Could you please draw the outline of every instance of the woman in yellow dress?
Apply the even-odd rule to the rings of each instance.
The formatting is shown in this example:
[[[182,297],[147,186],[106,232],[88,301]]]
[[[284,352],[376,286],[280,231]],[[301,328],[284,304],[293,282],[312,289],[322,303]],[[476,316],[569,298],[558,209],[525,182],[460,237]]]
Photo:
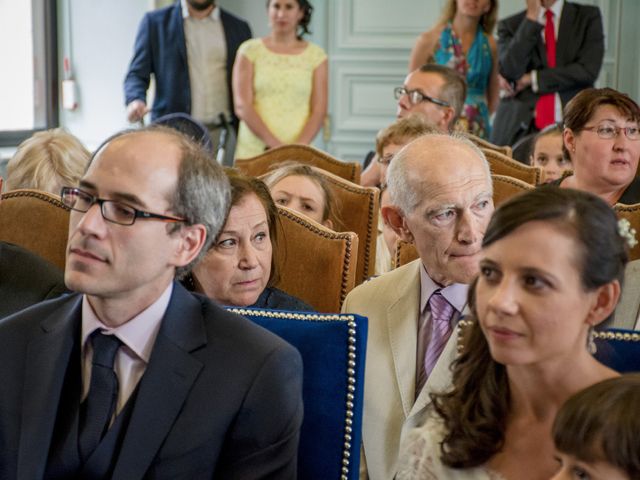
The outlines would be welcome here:
[[[259,154],[267,149],[290,143],[310,144],[322,126],[327,108],[327,84],[328,70],[326,53],[318,46],[301,38],[307,33],[313,7],[305,0],[268,0],[267,5],[271,31],[267,37],[245,41],[239,48],[233,71],[233,84],[235,111],[241,121],[236,149],[235,158],[248,158]]]

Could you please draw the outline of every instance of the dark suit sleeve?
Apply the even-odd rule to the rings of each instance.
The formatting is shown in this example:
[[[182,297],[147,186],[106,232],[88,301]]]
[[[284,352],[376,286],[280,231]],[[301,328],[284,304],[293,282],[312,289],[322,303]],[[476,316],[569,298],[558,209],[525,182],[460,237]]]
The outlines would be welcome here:
[[[571,62],[554,68],[538,70],[538,85],[539,93],[552,93],[568,89],[583,88],[592,86],[596,80],[601,68],[604,54],[604,39],[602,19],[599,8],[590,8],[582,7],[585,24],[580,30],[584,36],[576,38],[572,35],[571,42],[583,41],[577,50],[575,58]]]
[[[150,18],[148,14],[145,14],[138,29],[134,46],[134,53],[124,83],[125,101],[125,105],[136,99],[146,102],[146,92],[148,88],[151,74],[153,70],[152,63],[152,55],[150,37]]]
[[[526,16],[519,15],[499,22],[498,29],[498,40],[497,44],[498,48],[499,66],[500,74],[509,81],[516,81],[526,73],[532,64],[532,57],[537,46],[543,26],[537,22],[527,19]]]
[[[300,428],[303,416],[302,393],[302,361],[298,351],[288,345],[277,347],[265,360],[256,376],[228,436],[215,478],[251,480],[256,479],[297,479],[297,458]]]

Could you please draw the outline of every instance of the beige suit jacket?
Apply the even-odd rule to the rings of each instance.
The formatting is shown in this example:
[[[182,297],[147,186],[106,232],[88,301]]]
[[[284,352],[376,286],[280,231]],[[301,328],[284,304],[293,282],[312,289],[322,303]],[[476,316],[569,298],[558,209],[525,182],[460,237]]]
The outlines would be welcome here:
[[[616,306],[614,320],[602,326],[608,328],[615,328],[631,330],[635,329],[637,320],[640,313],[640,260],[635,260],[627,264],[625,271],[625,276],[623,289],[617,308]]]
[[[390,480],[395,474],[399,448],[403,427],[417,424],[429,398],[428,392],[432,385],[441,385],[437,371],[447,372],[448,368],[439,366],[442,360],[447,361],[451,356],[448,345],[418,398],[415,398],[416,360],[420,290],[420,259],[358,286],[347,297],[341,310],[345,313],[354,313],[368,317],[368,334],[366,358],[363,424],[363,456],[361,460],[361,479],[367,476],[372,480]]]

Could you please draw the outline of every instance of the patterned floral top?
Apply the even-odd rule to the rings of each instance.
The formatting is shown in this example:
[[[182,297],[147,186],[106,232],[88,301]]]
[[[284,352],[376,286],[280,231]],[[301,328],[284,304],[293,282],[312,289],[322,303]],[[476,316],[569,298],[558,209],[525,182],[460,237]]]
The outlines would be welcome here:
[[[503,476],[484,467],[478,467],[466,469],[453,469],[442,464],[440,457],[440,447],[444,434],[441,422],[430,416],[423,426],[414,429],[410,432],[401,447],[396,480],[505,480]]]
[[[481,138],[488,138],[490,133],[489,110],[487,104],[487,98],[486,94],[493,65],[492,55],[488,36],[480,26],[477,30],[477,34],[469,50],[465,56],[460,41],[453,30],[451,23],[447,23],[441,34],[439,42],[433,58],[436,63],[449,66],[464,76],[467,82],[467,95],[459,124],[460,129],[467,131]]]
[[[322,48],[310,42],[301,54],[280,54],[269,50],[261,39],[252,39],[245,42],[239,47],[238,55],[244,55],[253,65],[254,108],[271,132],[284,143],[293,143],[302,131],[311,113],[310,104],[314,71],[327,57]],[[245,123],[240,122],[235,158],[253,157],[263,152],[266,145],[249,128]]]

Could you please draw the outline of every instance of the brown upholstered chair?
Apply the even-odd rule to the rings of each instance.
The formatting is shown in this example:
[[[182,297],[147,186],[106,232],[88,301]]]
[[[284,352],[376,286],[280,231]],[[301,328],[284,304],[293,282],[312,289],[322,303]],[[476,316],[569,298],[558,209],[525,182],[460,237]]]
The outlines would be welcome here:
[[[536,187],[515,178],[499,175],[492,175],[493,187],[493,196],[494,206],[497,207],[510,198],[518,194],[534,189]],[[413,244],[399,240],[394,254],[393,263],[394,268],[404,265],[418,258],[418,253]],[[638,205],[638,221],[640,224],[640,205]]]
[[[355,286],[358,242],[358,236],[352,232],[335,232],[285,207],[278,207],[279,215],[278,245],[276,254],[276,263],[280,277],[277,287],[305,301],[320,312],[338,313],[347,294]]]
[[[516,178],[500,175],[492,175],[493,187],[493,196],[494,206],[497,207],[513,196],[528,191],[532,190],[536,187],[532,185]]]
[[[375,266],[379,204],[379,192],[377,188],[360,186],[321,169],[316,170],[326,178],[336,200],[338,209],[340,213],[340,227],[335,230],[354,232],[358,235],[358,246],[356,278],[356,286],[374,274]]]
[[[490,165],[491,173],[497,175],[501,175],[508,176],[519,179],[534,186],[540,184],[544,180],[542,170],[538,167],[534,167],[523,164],[505,155],[493,150],[481,148],[485,155]]]
[[[4,193],[0,202],[0,240],[18,245],[42,257],[54,265],[64,270],[69,221],[69,209],[63,205],[58,196],[37,190],[21,189]]]
[[[636,232],[635,236],[639,243],[629,250],[629,260],[635,260],[640,259],[640,238],[638,232],[640,232],[640,204],[629,205],[621,204],[617,204],[613,207],[619,218],[626,218],[629,222],[631,226]]]
[[[360,184],[361,164],[344,162],[331,156],[329,154],[307,145],[292,144],[279,147],[269,150],[262,154],[248,159],[236,159],[234,165],[239,170],[246,174],[257,177],[268,172],[271,166],[288,161],[293,161],[317,167],[327,171],[356,184]]]
[[[404,265],[409,263],[414,260],[420,257],[419,256],[414,244],[400,240],[398,240],[394,254],[393,259],[393,268],[397,268]]]
[[[479,147],[483,149],[493,150],[504,155],[512,158],[512,148],[509,146],[500,146],[493,144],[486,140],[469,133],[466,134],[469,139]]]

